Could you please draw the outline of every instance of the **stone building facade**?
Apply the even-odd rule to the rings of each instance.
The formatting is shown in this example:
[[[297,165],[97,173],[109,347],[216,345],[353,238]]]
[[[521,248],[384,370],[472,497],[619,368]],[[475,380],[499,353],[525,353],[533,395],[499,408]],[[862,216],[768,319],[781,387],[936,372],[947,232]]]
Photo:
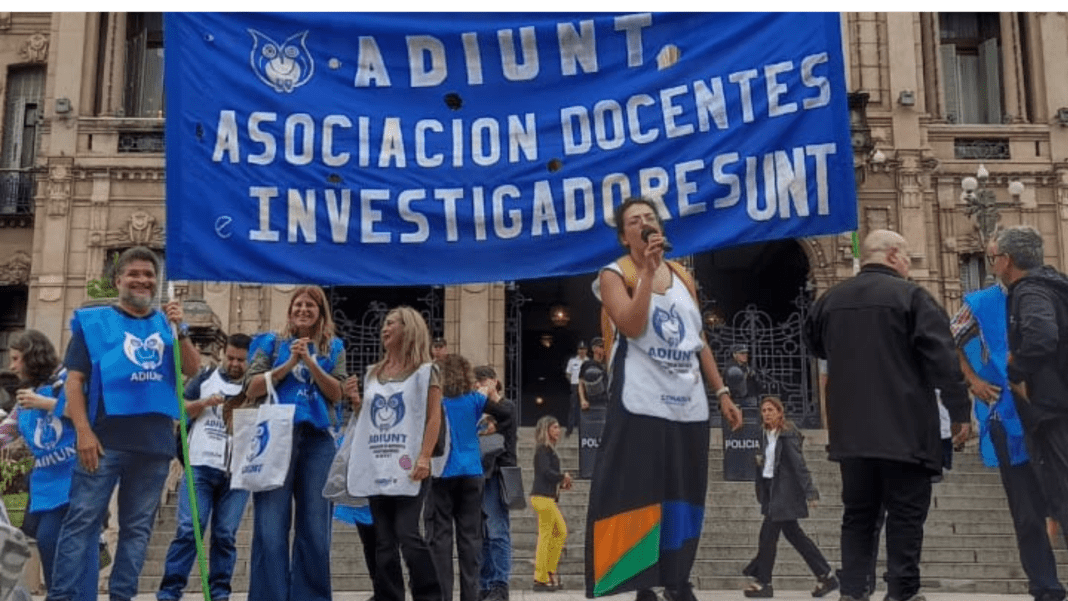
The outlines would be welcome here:
[[[963,292],[981,285],[985,274],[981,237],[962,197],[961,181],[985,165],[1003,224],[1032,224],[1045,234],[1047,261],[1062,268],[1068,248],[1068,13],[842,13],[849,91],[858,93],[851,98],[861,236],[875,227],[899,230],[912,243],[913,275],[954,311]],[[25,327],[38,328],[64,346],[70,312],[84,302],[87,281],[101,276],[112,253],[141,244],[165,253],[163,125],[166,111],[162,90],[163,36],[159,13],[0,13],[0,184],[0,361],[6,363],[6,334]],[[441,290],[435,329],[472,360],[505,368],[511,359],[509,284],[452,286]],[[255,332],[282,324],[291,287],[184,281],[175,287],[177,297],[199,301],[204,324],[226,332]],[[807,263],[806,290],[817,294],[853,273],[852,242],[847,235],[797,241]],[[1023,192],[1014,197],[1008,190],[1010,180],[1023,183]],[[204,338],[206,351],[219,342]]]

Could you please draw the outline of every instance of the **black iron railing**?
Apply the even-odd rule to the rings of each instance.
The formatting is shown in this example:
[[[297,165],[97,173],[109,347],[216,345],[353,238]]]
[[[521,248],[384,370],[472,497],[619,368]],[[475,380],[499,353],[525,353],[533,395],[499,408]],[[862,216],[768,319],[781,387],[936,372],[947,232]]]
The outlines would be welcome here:
[[[35,173],[28,169],[0,169],[0,215],[32,215],[34,211],[35,179]]]

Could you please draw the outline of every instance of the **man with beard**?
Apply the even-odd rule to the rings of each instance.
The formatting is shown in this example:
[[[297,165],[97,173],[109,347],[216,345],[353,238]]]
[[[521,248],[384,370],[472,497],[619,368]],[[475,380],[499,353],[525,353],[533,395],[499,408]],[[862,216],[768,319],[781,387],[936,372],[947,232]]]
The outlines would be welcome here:
[[[1038,230],[1025,226],[1006,228],[1000,232],[989,255],[992,269],[1008,289],[1008,379],[1024,428],[1029,454],[1044,489],[1050,515],[1063,526],[1068,523],[1068,382],[1064,375],[1068,365],[1068,303],[1068,277],[1044,263],[1043,240]]]
[[[188,445],[200,531],[205,533],[211,517],[211,536],[209,586],[211,599],[229,599],[231,592],[231,579],[236,560],[236,536],[249,495],[248,491],[230,488],[229,459],[231,442],[223,416],[222,405],[241,391],[248,364],[250,337],[244,334],[233,334],[228,338],[221,366],[205,370],[188,383],[185,389],[186,409],[191,422]],[[167,552],[162,580],[156,596],[159,601],[176,601],[181,598],[196,555],[193,515],[190,506],[187,482],[183,476],[178,491],[177,532]]]
[[[108,588],[111,599],[131,599],[135,596],[161,494],[174,453],[174,421],[179,415],[176,393],[175,351],[181,352],[182,373],[192,377],[199,370],[200,354],[189,338],[180,301],[171,301],[158,310],[153,307],[160,261],[148,247],[134,247],[120,254],[115,265],[115,286],[120,293],[117,304],[76,310],[71,321],[71,339],[64,362],[69,371],[66,383],[66,412],[76,430],[79,465],[74,468],[70,492],[70,507],[61,527],[49,601],[71,601],[78,592],[78,583],[87,555],[97,553],[102,521],[112,493],[118,485],[118,544]],[[180,329],[177,340],[172,336],[172,323]]]

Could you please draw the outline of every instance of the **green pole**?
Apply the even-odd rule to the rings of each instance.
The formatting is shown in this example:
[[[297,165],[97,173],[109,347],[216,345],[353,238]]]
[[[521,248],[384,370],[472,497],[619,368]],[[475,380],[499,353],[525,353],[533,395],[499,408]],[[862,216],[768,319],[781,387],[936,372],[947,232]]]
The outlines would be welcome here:
[[[859,248],[858,234],[855,230],[851,235],[852,243],[852,249],[853,257],[859,259],[860,255]]]
[[[184,398],[184,383],[182,377],[180,343],[176,324],[171,323],[172,334],[175,341],[174,350],[176,381],[176,393],[178,401],[180,418],[179,426],[181,443],[185,469],[185,475],[191,511],[192,523],[203,595],[205,601],[211,601],[207,564],[199,522],[199,515],[189,455],[187,432],[187,413]]]

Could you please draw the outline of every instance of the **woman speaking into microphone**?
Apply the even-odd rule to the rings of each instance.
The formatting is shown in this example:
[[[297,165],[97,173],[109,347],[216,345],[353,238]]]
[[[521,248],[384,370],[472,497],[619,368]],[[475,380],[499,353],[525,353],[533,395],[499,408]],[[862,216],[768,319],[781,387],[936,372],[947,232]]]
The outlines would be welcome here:
[[[638,590],[638,601],[655,600],[651,587],[663,585],[668,601],[695,601],[689,579],[701,533],[707,484],[709,432],[709,408],[706,383],[714,392],[724,419],[737,430],[743,419],[720,375],[702,332],[702,322],[692,278],[679,264],[664,260],[666,245],[662,223],[651,200],[630,197],[615,210],[617,237],[628,253],[601,270],[593,291],[602,302],[606,344],[611,344],[609,405],[601,446],[592,482],[587,520],[586,553],[586,595],[599,596]]]

